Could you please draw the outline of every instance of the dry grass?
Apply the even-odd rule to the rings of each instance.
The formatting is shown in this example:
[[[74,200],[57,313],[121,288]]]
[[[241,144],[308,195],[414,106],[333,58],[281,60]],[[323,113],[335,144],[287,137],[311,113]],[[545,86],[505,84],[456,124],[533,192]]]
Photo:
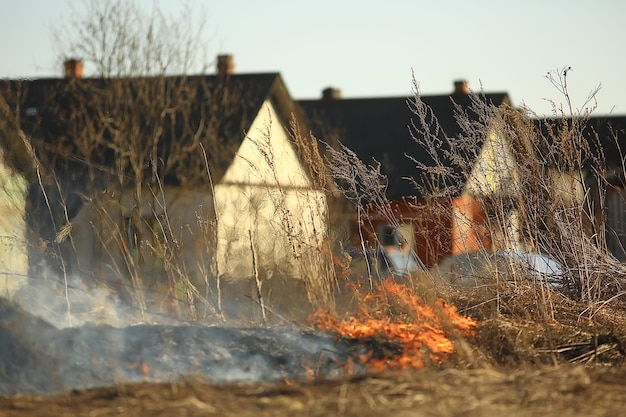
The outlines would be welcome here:
[[[569,297],[595,305],[624,293],[626,269],[609,251],[606,244],[606,208],[604,201],[609,184],[602,143],[611,140],[588,131],[586,126],[592,115],[593,107],[578,112],[573,109],[567,89],[567,69],[549,75],[550,80],[566,100],[566,108],[555,108],[554,118],[540,122],[527,110],[520,111],[505,105],[498,107],[488,103],[479,94],[471,93],[471,107],[466,110],[458,108],[457,120],[463,131],[458,137],[448,137],[440,128],[436,118],[420,99],[417,82],[411,106],[416,118],[412,122],[413,137],[416,143],[433,157],[435,165],[417,167],[434,179],[439,188],[425,190],[448,206],[455,195],[464,194],[473,197],[487,216],[483,224],[467,224],[469,228],[485,227],[493,248],[508,250],[527,250],[548,254],[562,265],[564,270],[559,287]],[[537,301],[545,305],[550,301],[540,294]],[[490,154],[491,158],[481,158]]]
[[[114,278],[94,278],[95,284],[112,286],[113,281],[123,282],[124,290],[142,314],[151,309],[175,314],[184,320],[224,320],[233,307],[224,303],[224,294],[247,286],[235,280],[237,273],[250,281],[243,299],[254,318],[266,322],[273,303],[282,303],[279,289],[272,282],[294,283],[296,293],[304,286],[308,305],[333,309],[337,290],[347,279],[367,280],[372,288],[376,276],[371,250],[361,233],[361,255],[348,254],[330,226],[336,213],[328,202],[337,200],[338,194],[353,206],[358,226],[370,224],[372,211],[398,229],[401,224],[384,192],[386,181],[378,166],[366,166],[355,153],[341,145],[331,148],[303,131],[294,121],[290,126],[292,144],[306,169],[307,187],[298,206],[293,204],[294,190],[281,180],[273,141],[271,119],[264,133],[251,140],[262,162],[248,161],[250,172],[264,179],[260,188],[239,191],[255,227],[242,230],[227,225],[219,214],[221,207],[213,201],[212,210],[194,212],[193,225],[173,226],[174,215],[164,202],[164,187],[158,170],[146,169],[134,181],[127,176],[120,183],[129,184],[136,206],[123,218],[93,198],[99,218],[108,219],[107,233],[96,236],[96,242],[112,261],[103,266]],[[596,152],[601,138],[582,134],[592,111],[573,112],[567,91],[567,69],[550,79],[566,98],[566,109],[556,109],[555,118],[539,125],[529,112],[486,103],[479,94],[470,93],[470,109],[457,108],[457,119],[462,131],[456,138],[447,136],[432,111],[421,100],[417,82],[414,97],[407,103],[415,115],[409,126],[415,142],[435,163],[427,166],[416,162],[415,182],[428,203],[428,210],[445,218],[456,195],[471,195],[486,215],[485,223],[463,225],[482,228],[495,248],[531,250],[549,254],[565,268],[558,287],[564,296],[587,303],[592,317],[603,303],[622,296],[626,269],[607,249],[604,197],[609,186],[603,154]],[[513,287],[533,294],[548,318],[554,315],[553,290],[533,285],[524,271],[512,274]],[[421,293],[434,292],[438,278],[425,270],[407,282]],[[218,241],[231,256],[250,259],[249,265],[237,269],[225,264],[216,253]],[[65,243],[66,251],[78,251],[82,242],[73,240],[70,229],[57,226],[57,244]],[[185,227],[193,229],[195,244],[207,254],[201,259],[188,259],[189,243],[184,241]],[[214,163],[204,151],[205,193],[216,196],[211,174]],[[136,153],[134,166],[158,167],[150,153]],[[72,272],[63,255],[59,257],[65,286]],[[142,214],[138,208],[145,197],[154,209]],[[65,208],[61,217],[66,224],[72,224],[72,215]],[[482,159],[483,163],[475,164],[488,151],[496,160]],[[495,286],[495,299],[502,300],[501,286]],[[433,184],[426,184],[416,179],[430,176]],[[268,238],[267,230],[274,230],[279,239]],[[290,294],[294,305],[301,301],[297,294]],[[53,210],[51,201],[46,200],[49,211]],[[120,197],[128,187],[119,188]],[[271,220],[264,212],[273,211]],[[467,219],[455,218],[459,224]],[[274,317],[284,316],[276,310]]]
[[[90,416],[95,414],[103,416],[155,416],[183,412],[189,416],[221,415],[226,416],[288,416],[297,413],[309,416],[378,416],[391,413],[398,416],[456,416],[470,412],[474,416],[506,415],[513,417],[529,417],[538,415],[591,416],[619,415],[626,400],[626,393],[622,384],[624,373],[623,369],[601,368],[588,369],[581,366],[509,371],[483,369],[470,371],[446,370],[430,370],[403,374],[391,373],[346,379],[308,383],[297,383],[291,386],[270,384],[259,384],[252,386],[217,386],[192,379],[168,384],[128,384],[52,397],[33,397],[17,396],[0,400],[0,406],[7,416],[46,416],[52,413],[58,415]]]
[[[626,267],[608,250],[606,237],[610,232],[604,199],[612,186],[602,146],[612,138],[601,137],[587,128],[593,109],[593,94],[583,111],[574,110],[567,91],[567,69],[549,75],[549,79],[566,100],[565,107],[555,106],[554,118],[540,121],[527,109],[518,110],[506,105],[498,107],[486,102],[481,94],[470,93],[470,108],[457,107],[457,120],[462,132],[456,137],[447,136],[430,108],[421,99],[417,82],[414,98],[408,103],[414,114],[410,127],[417,149],[428,154],[435,163],[422,165],[416,157],[415,184],[431,205],[432,212],[449,213],[457,195],[471,196],[486,216],[482,224],[458,215],[454,220],[458,226],[478,229],[490,244],[478,249],[474,256],[485,259],[484,276],[474,278],[483,283],[479,288],[451,287],[434,270],[416,274],[408,283],[428,301],[442,296],[458,305],[461,311],[479,320],[481,329],[471,348],[459,356],[466,365],[511,367],[561,364],[566,362],[587,363],[621,363],[623,359],[623,335],[624,323],[620,308],[625,293]],[[390,209],[392,205],[385,195],[386,180],[378,166],[366,166],[350,149],[340,146],[328,149],[327,156],[330,171],[344,196],[353,204],[360,224],[368,224],[370,212],[384,217],[390,225],[398,226],[399,220]],[[528,266],[516,260],[492,262],[492,249],[511,251],[520,250],[547,254],[561,265],[562,273],[548,286],[530,272]],[[372,280],[374,275],[367,258],[369,251],[362,237],[361,242],[366,266],[352,274],[352,279]],[[341,300],[357,311],[359,300]],[[416,179],[430,177],[431,183],[426,184]],[[341,267],[349,269],[350,261]]]

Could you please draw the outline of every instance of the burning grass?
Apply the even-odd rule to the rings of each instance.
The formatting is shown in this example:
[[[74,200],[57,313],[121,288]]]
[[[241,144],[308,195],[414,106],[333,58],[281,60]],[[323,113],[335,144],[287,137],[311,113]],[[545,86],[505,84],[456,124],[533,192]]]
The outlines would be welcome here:
[[[373,291],[369,291],[362,295],[359,310],[355,315],[341,318],[324,310],[319,310],[311,316],[312,323],[319,329],[336,333],[337,337],[360,340],[365,348],[365,352],[354,356],[353,360],[373,371],[421,369],[429,362],[436,364],[442,364],[455,352],[454,337],[460,335],[466,337],[474,335],[479,324],[472,319],[459,314],[455,307],[439,299],[433,304],[426,303],[406,286],[388,278],[376,285]],[[359,288],[355,286],[352,289],[358,297]],[[350,368],[347,363],[347,372]]]

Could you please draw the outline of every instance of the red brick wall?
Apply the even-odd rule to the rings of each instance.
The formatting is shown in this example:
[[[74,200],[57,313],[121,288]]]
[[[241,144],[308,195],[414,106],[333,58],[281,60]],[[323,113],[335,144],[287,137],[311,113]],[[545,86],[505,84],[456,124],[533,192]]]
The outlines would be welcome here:
[[[461,196],[449,201],[440,201],[429,204],[412,201],[397,201],[391,203],[389,209],[396,221],[401,224],[412,224],[414,231],[414,249],[417,255],[426,267],[431,267],[450,255],[474,251],[491,247],[491,238],[486,223],[487,218],[479,203],[469,196]],[[361,221],[361,233],[368,247],[373,249],[377,247],[376,233],[381,227],[390,223],[388,217],[382,214],[378,210],[370,209]],[[352,242],[356,247],[360,247],[360,235],[357,225],[353,224],[351,234]]]
[[[485,248],[491,248],[491,240],[489,230],[486,223],[487,219],[486,215],[478,202],[470,196],[464,195],[453,199],[452,204],[453,209],[451,250],[452,254],[456,254],[476,251]]]
[[[452,208],[449,203],[438,203],[431,205],[409,201],[392,202],[389,208],[395,220],[401,224],[412,224],[414,231],[414,249],[418,257],[428,268],[451,254],[451,246]],[[368,247],[373,248],[377,247],[376,233],[381,227],[390,223],[389,219],[376,210],[370,209],[361,223],[362,227],[361,232]],[[360,246],[360,238],[359,231],[355,224],[351,233],[354,245]]]

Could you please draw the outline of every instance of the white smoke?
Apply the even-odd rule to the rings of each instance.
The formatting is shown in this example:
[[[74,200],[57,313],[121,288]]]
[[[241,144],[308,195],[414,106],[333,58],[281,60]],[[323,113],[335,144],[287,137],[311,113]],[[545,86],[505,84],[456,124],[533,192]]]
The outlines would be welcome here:
[[[32,276],[25,280],[9,299],[28,312],[44,320],[59,329],[82,326],[87,324],[123,327],[139,324],[180,324],[180,320],[174,317],[170,317],[161,311],[142,310],[136,305],[126,300],[122,300],[118,292],[110,288],[97,287],[93,288],[86,288],[78,275],[63,275],[44,265],[37,266],[38,276]]]
[[[217,384],[223,383],[295,380],[308,378],[311,368],[322,378],[341,375],[340,363],[344,362],[348,351],[355,348],[335,341],[331,335],[290,327],[237,327],[230,325],[213,326],[186,324],[163,315],[139,314],[136,308],[124,302],[112,291],[102,288],[87,290],[82,287],[79,277],[61,277],[44,268],[40,276],[30,278],[13,296],[9,304],[0,302],[0,335],[5,346],[0,348],[0,368],[11,370],[5,375],[0,374],[0,394],[55,394],[68,389],[90,388],[128,382],[174,381],[184,376],[195,376]],[[12,307],[16,302],[26,313]],[[42,319],[29,318],[27,312]]]

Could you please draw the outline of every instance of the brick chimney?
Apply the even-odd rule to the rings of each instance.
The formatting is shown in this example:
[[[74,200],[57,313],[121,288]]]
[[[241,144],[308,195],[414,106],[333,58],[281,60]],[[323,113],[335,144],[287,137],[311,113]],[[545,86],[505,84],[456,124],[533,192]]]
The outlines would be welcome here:
[[[233,75],[234,71],[234,60],[233,55],[227,54],[222,55],[218,55],[217,60],[217,76],[228,76]]]
[[[73,59],[68,59],[64,61],[64,75],[66,79],[79,79],[83,78],[84,74],[83,70],[84,70],[83,64],[82,60],[71,58]]]
[[[465,80],[456,80],[458,81],[454,81],[454,94],[467,95],[470,93],[468,82]]]
[[[341,99],[341,90],[333,87],[328,87],[322,90],[322,101],[326,102]]]

